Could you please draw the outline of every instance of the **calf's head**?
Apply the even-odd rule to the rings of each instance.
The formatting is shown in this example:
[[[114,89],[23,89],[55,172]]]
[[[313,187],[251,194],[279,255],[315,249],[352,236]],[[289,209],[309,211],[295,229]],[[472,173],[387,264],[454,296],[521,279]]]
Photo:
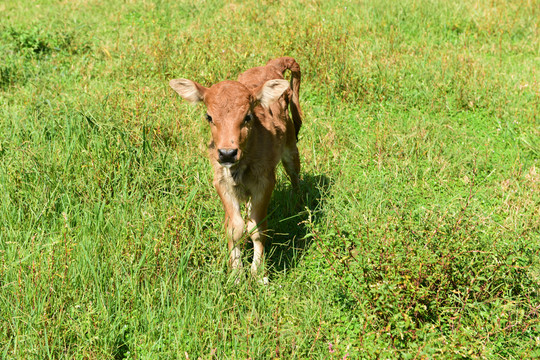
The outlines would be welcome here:
[[[253,123],[258,120],[254,114],[254,108],[260,105],[267,108],[282,95],[289,86],[288,81],[280,79],[270,80],[252,91],[238,81],[224,81],[207,88],[193,81],[185,79],[173,79],[169,84],[178,94],[191,103],[195,104],[203,101],[208,109],[206,117],[211,127],[212,136],[216,151],[214,155],[220,164],[228,167],[232,166],[242,158]]]

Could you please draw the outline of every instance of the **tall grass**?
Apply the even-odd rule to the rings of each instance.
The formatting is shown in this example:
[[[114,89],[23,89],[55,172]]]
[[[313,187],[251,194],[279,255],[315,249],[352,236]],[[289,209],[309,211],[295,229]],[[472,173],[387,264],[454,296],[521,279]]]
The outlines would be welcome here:
[[[538,1],[449,2],[436,0],[376,1],[226,2],[222,1],[62,2],[46,1],[2,2],[0,32],[0,355],[9,359],[299,358],[523,358],[540,356],[539,292],[540,280],[540,233],[539,24]],[[238,286],[230,279],[222,224],[223,210],[215,193],[205,149],[209,134],[202,117],[204,109],[185,105],[167,86],[168,79],[185,76],[206,85],[235,77],[244,70],[283,55],[293,56],[303,68],[301,99],[305,117],[299,144],[303,169],[300,195],[294,195],[280,167],[269,222],[273,237],[266,263],[271,285],[259,286],[248,277]]]

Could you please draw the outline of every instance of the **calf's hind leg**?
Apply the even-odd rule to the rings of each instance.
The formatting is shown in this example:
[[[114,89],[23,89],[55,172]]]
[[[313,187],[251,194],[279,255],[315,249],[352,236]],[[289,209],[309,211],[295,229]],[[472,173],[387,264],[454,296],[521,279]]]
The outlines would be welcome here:
[[[297,189],[299,185],[300,163],[299,153],[296,144],[294,144],[286,148],[282,156],[282,163],[289,178],[293,187],[293,188]]]

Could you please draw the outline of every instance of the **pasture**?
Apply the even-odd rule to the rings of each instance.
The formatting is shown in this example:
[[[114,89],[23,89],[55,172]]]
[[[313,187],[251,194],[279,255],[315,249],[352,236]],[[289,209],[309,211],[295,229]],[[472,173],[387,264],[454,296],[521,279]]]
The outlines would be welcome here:
[[[540,356],[540,2],[536,0],[281,1],[208,1],[10,0],[0,2],[0,357],[4,359],[476,359],[517,359]],[[268,226],[273,238],[265,264],[270,283],[263,287],[248,277],[238,285],[230,275],[221,203],[212,185],[212,172],[206,149],[210,135],[203,106],[189,106],[167,86],[170,79],[184,77],[208,86],[281,56],[293,56],[302,69],[300,100],[305,117],[298,144],[302,166],[299,195],[294,194],[281,166],[269,210]],[[248,243],[244,265],[251,257]]]

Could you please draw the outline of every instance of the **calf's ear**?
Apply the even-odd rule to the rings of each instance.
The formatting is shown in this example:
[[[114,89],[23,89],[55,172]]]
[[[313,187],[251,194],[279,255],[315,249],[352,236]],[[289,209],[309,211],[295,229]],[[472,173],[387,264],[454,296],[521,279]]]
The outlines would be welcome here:
[[[260,103],[263,106],[267,108],[283,94],[289,87],[289,83],[287,80],[279,79],[274,79],[268,81],[261,87],[255,90],[255,94],[256,98]]]
[[[186,100],[193,104],[203,101],[205,93],[207,89],[203,86],[193,81],[186,79],[174,79],[169,81],[169,85],[182,97]]]

